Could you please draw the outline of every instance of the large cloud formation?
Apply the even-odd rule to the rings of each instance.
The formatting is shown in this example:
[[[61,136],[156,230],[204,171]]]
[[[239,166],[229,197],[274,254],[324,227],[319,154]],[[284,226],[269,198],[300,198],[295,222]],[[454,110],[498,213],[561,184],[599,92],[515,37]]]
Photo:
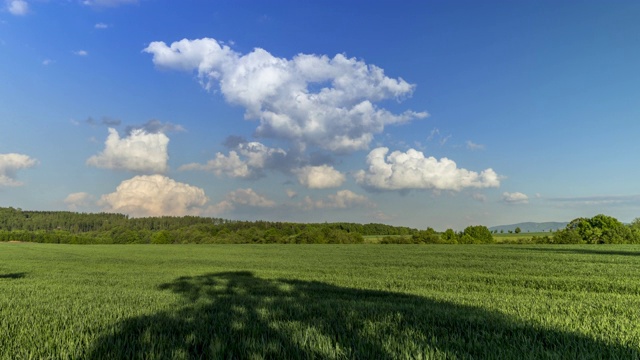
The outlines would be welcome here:
[[[104,207],[104,211],[123,213],[136,217],[201,215],[208,200],[204,192],[201,188],[178,182],[163,175],[152,175],[148,176],[136,176],[131,179],[123,181],[113,193],[103,195],[98,204]]]
[[[126,170],[139,172],[156,173],[163,173],[167,170],[168,154],[167,150],[169,139],[164,133],[150,133],[143,129],[132,129],[127,137],[121,138],[117,131],[113,128],[109,128],[109,134],[105,142],[105,149],[99,154],[91,157],[87,160],[87,164],[95,167],[120,170]]]
[[[433,157],[425,157],[423,153],[414,149],[410,149],[406,152],[395,151],[386,156],[390,149],[381,146],[371,151],[367,157],[368,170],[359,170],[355,175],[357,183],[367,188],[378,190],[400,190],[423,189],[459,191],[465,188],[479,188],[498,187],[500,183],[499,176],[490,168],[479,173],[461,168],[457,168],[456,162],[446,158],[438,160]]]
[[[218,83],[221,93],[229,103],[245,107],[245,118],[260,120],[255,135],[292,141],[300,148],[311,145],[337,152],[348,152],[367,148],[375,134],[381,133],[386,125],[401,123],[428,116],[423,112],[406,111],[401,114],[394,114],[374,104],[386,99],[400,99],[411,95],[415,87],[401,78],[395,79],[386,76],[382,68],[339,54],[333,57],[299,54],[291,59],[279,58],[259,47],[244,55],[211,38],[192,40],[185,39],[168,45],[160,41],[152,42],[144,51],[153,55],[153,63],[159,67],[189,71],[196,71],[203,86],[208,90]]]
[[[18,170],[32,167],[37,164],[37,160],[23,154],[11,153],[6,154],[0,154],[0,187],[5,186],[20,186],[24,184],[16,179],[16,174]]]

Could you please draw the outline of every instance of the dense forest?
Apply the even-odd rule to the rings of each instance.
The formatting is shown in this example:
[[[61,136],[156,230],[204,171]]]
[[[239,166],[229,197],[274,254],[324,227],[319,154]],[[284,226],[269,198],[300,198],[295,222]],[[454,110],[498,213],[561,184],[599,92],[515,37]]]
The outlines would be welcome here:
[[[52,243],[101,244],[151,243],[159,244],[176,243],[362,243],[365,235],[400,235],[411,236],[419,231],[406,227],[399,227],[380,224],[326,223],[313,224],[257,221],[235,221],[216,218],[197,217],[193,216],[133,218],[121,214],[101,213],[90,214],[61,211],[27,211],[11,208],[0,208],[0,241],[20,241]]]
[[[449,229],[440,233],[431,228],[424,230],[373,223],[367,224],[345,223],[299,223],[256,221],[239,221],[196,216],[131,218],[126,215],[109,213],[80,213],[64,211],[26,211],[9,207],[0,209],[0,241],[18,241],[48,243],[89,244],[131,244],[228,243],[364,243],[364,236],[382,236],[381,244],[464,244],[495,243],[494,235],[484,226],[469,226],[460,232]],[[640,218],[627,226],[611,216],[597,215],[591,218],[580,218],[572,220],[565,228],[550,235],[526,237],[501,241],[513,243],[575,244],[640,243]]]

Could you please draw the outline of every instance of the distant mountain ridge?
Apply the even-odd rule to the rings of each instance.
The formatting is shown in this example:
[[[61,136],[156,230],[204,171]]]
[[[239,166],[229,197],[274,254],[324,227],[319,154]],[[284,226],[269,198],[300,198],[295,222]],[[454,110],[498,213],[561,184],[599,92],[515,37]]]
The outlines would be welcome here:
[[[490,227],[489,230],[494,231],[494,230],[508,232],[509,230],[514,231],[518,226],[523,233],[530,232],[548,232],[551,230],[555,231],[560,229],[564,229],[569,222],[524,222],[520,223],[508,225],[502,225]]]

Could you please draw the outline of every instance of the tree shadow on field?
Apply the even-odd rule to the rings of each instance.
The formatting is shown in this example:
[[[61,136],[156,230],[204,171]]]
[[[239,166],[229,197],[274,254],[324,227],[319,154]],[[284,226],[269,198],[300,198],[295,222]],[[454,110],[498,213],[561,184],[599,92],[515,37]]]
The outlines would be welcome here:
[[[563,358],[569,359],[640,358],[638,348],[604,343],[582,335],[537,327],[502,314],[478,308],[431,300],[423,297],[387,292],[344,288],[319,282],[259,279],[249,272],[225,272],[192,277],[181,277],[170,283],[160,285],[160,289],[183,295],[186,305],[175,310],[126,319],[106,331],[92,346],[85,358],[92,359],[303,359],[344,358],[353,359],[395,359],[399,358],[526,359]]]
[[[17,279],[22,278],[26,276],[26,273],[22,272],[20,273],[14,273],[4,274],[0,274],[0,279]]]

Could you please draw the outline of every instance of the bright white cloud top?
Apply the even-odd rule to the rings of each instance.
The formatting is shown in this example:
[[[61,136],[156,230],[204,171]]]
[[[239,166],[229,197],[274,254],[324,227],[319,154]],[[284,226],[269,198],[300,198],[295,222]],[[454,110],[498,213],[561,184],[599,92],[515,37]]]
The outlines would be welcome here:
[[[20,186],[24,184],[16,179],[17,171],[23,169],[31,168],[37,164],[37,160],[23,154],[11,153],[6,154],[0,154],[0,187],[10,187]]]
[[[142,129],[133,129],[127,137],[121,138],[117,131],[113,128],[109,128],[109,134],[105,142],[105,148],[100,154],[90,157],[87,161],[88,165],[102,168],[118,170],[125,170],[137,172],[154,173],[164,173],[167,169],[169,137],[162,133],[149,133]]]
[[[161,175],[141,175],[120,183],[115,192],[102,196],[98,203],[106,211],[124,213],[135,217],[201,215],[208,200],[203,189],[183,183]]]
[[[337,152],[348,152],[367,148],[375,135],[381,133],[386,125],[406,122],[428,116],[425,112],[406,111],[400,114],[395,114],[375,104],[386,99],[401,99],[412,94],[415,87],[401,78],[395,79],[386,76],[382,68],[339,54],[333,57],[300,54],[290,59],[275,57],[266,50],[258,48],[247,54],[241,54],[212,38],[190,40],[186,39],[168,45],[161,41],[152,42],[144,51],[153,55],[153,62],[157,67],[197,72],[202,85],[208,90],[216,85],[229,103],[244,106],[245,118],[259,120],[256,136],[288,140],[301,147],[311,145]]]
[[[423,153],[410,148],[407,152],[395,151],[388,155],[389,148],[381,147],[371,151],[367,157],[368,170],[359,170],[355,175],[356,181],[364,187],[379,190],[402,190],[423,189],[459,191],[466,188],[481,188],[500,187],[500,176],[491,168],[484,170],[479,173],[461,168],[458,168],[455,162],[446,158],[438,160],[433,157],[425,157]]]
[[[339,187],[345,182],[345,176],[337,170],[331,166],[325,165],[320,166],[307,166],[294,170],[300,184],[310,189],[322,189]]]

